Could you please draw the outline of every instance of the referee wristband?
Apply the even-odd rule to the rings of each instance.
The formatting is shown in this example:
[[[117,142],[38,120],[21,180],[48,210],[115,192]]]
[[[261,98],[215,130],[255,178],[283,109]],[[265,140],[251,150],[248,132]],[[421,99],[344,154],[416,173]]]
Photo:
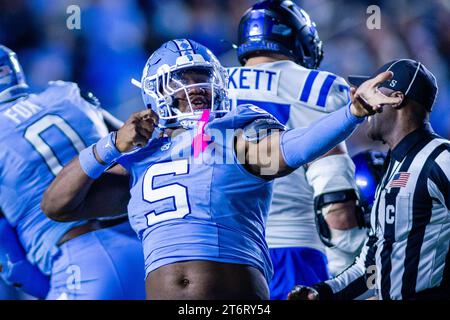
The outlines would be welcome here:
[[[115,145],[115,138],[116,132],[111,132],[106,136],[98,141],[95,145],[90,146],[82,151],[79,156],[79,161],[81,166],[83,170],[89,177],[93,179],[97,179],[110,165],[122,155]],[[97,156],[102,162],[101,164],[95,156],[94,151],[94,146]]]

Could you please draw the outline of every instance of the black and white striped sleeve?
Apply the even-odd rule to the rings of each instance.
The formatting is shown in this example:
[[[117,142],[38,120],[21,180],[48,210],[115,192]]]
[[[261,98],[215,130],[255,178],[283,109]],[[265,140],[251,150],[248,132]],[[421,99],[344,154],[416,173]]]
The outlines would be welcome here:
[[[441,146],[442,152],[437,156],[435,160],[429,176],[428,183],[428,189],[431,197],[437,200],[449,210],[450,210],[450,145],[445,144]]]
[[[366,241],[359,256],[356,259],[354,263],[340,274],[334,278],[313,286],[319,293],[320,300],[351,300],[356,298],[370,290],[372,283],[369,283],[367,276],[369,273],[369,267],[375,266],[375,256],[377,237],[373,234],[371,234]]]

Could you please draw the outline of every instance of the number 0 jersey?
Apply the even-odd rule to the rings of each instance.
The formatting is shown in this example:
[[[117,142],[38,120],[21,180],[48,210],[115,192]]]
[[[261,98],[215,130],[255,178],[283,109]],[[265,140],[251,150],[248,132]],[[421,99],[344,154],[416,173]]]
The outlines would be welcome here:
[[[329,72],[307,69],[291,61],[278,61],[270,63],[265,63],[250,67],[243,67],[229,68],[229,95],[232,101],[232,107],[248,103],[253,104],[269,112],[289,129],[308,126],[315,121],[327,114],[347,105],[349,88],[344,79]],[[267,226],[267,241],[270,248],[295,247],[310,247],[324,252],[324,247],[317,233],[314,215],[313,199],[315,190],[303,166],[289,175],[275,180],[273,195]]]
[[[192,260],[203,260],[250,265],[260,270],[269,282],[272,275],[272,267],[265,238],[265,225],[271,199],[272,182],[251,174],[238,162],[234,149],[234,129],[242,128],[257,120],[280,126],[278,122],[266,112],[253,106],[243,106],[235,109],[221,118],[214,119],[205,126],[205,134],[214,139],[201,154],[202,159],[195,158],[192,146],[195,130],[186,131],[172,138],[153,139],[146,147],[133,154],[121,157],[118,161],[131,175],[131,199],[128,206],[128,211],[131,224],[143,242],[147,274],[157,268],[171,263]]]
[[[45,274],[49,274],[53,257],[58,253],[59,249],[56,245],[62,235],[74,226],[83,222],[71,223],[57,223],[47,218],[40,208],[40,203],[44,192],[59,171],[74,157],[83,149],[107,134],[107,129],[98,110],[81,97],[78,86],[73,83],[59,81],[51,83],[45,91],[12,101],[8,103],[0,104],[0,207],[8,221],[15,229],[31,263],[36,264]]]

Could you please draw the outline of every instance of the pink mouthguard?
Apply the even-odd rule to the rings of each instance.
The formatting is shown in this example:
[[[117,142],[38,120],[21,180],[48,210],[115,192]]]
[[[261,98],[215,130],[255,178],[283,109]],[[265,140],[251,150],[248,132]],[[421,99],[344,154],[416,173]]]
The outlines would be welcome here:
[[[197,132],[193,140],[192,144],[194,152],[194,158],[197,158],[200,154],[202,152],[206,149],[208,145],[208,141],[210,141],[210,137],[209,136],[205,134],[205,127],[209,120],[211,110],[207,109],[205,110],[204,110],[198,122]]]

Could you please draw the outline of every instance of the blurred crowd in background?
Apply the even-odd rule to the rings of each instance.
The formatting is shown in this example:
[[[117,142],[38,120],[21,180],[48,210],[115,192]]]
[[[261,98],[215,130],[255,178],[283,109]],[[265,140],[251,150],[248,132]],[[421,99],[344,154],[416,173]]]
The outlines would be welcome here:
[[[209,47],[219,58],[225,66],[239,65],[232,44],[237,42],[237,28],[241,15],[257,0],[0,0],[0,43],[16,51],[23,66],[29,83],[34,90],[44,89],[48,81],[58,79],[77,82],[83,88],[93,92],[107,109],[124,121],[130,113],[144,108],[139,90],[130,84],[130,78],[139,79],[146,60],[151,52],[168,39],[183,37],[189,37]],[[411,58],[421,61],[437,76],[439,87],[439,94],[431,120],[434,130],[450,139],[450,0],[351,0],[299,0],[295,1],[308,12],[316,23],[320,36],[324,43],[325,57],[320,68],[346,77],[350,74],[370,74],[381,65],[395,58]],[[77,4],[81,10],[81,30],[69,30],[65,24],[70,14],[66,12],[67,6]],[[369,15],[366,11],[369,5],[378,5],[381,9],[381,30],[370,30],[365,26]],[[363,127],[350,140],[353,154],[368,146]],[[6,292],[0,291],[0,299],[7,297]]]
[[[237,28],[240,17],[256,0],[29,0],[0,0],[0,42],[16,51],[24,67],[29,82],[35,90],[44,88],[48,81],[59,79],[78,82],[82,87],[95,93],[104,106],[120,118],[125,119],[132,112],[143,108],[139,90],[130,84],[131,77],[139,79],[146,60],[151,52],[168,39],[179,37],[189,37],[209,47],[220,59],[225,66],[238,65],[233,44],[237,39]],[[450,99],[450,0],[395,0],[299,0],[295,1],[308,12],[317,25],[320,36],[324,43],[325,57],[320,68],[345,77],[350,74],[370,74],[378,67],[390,60],[401,57],[414,58],[425,64],[437,76],[440,92],[432,117],[432,123],[437,133],[450,138],[450,107],[447,103]],[[81,10],[81,30],[69,30],[66,26],[66,21],[70,14],[66,12],[67,6],[77,4]],[[370,30],[365,26],[369,15],[366,11],[369,5],[378,5],[381,9],[381,30]]]

